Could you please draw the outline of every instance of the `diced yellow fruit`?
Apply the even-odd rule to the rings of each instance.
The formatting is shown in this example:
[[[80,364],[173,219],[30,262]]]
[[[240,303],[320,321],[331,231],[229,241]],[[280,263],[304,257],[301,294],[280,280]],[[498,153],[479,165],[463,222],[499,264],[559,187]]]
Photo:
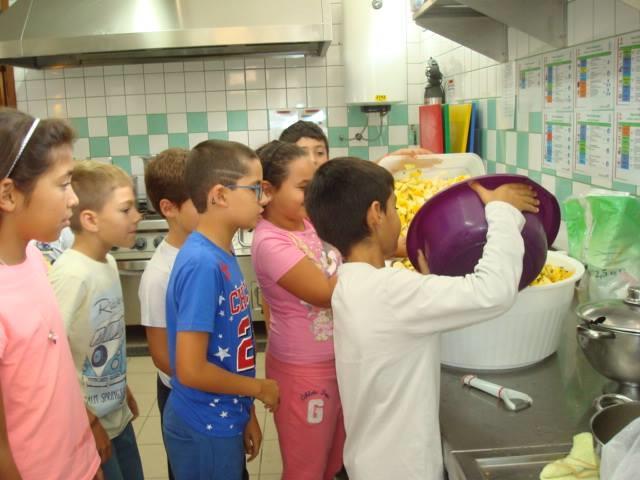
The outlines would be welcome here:
[[[545,264],[541,272],[536,278],[530,285],[535,286],[556,283],[572,276],[574,272],[568,270],[563,267],[549,264]]]

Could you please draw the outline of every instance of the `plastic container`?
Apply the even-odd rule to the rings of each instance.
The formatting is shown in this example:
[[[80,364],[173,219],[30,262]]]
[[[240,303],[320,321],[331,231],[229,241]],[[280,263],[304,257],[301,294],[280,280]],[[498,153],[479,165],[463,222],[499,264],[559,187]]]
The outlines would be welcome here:
[[[446,179],[462,175],[468,175],[472,177],[484,175],[486,172],[484,164],[481,158],[477,155],[473,153],[457,153],[455,154],[441,154],[419,155],[412,159],[412,158],[390,155],[383,158],[379,164],[391,172],[395,178],[399,179],[403,178],[410,173],[403,168],[407,164],[411,164],[420,169],[424,178],[437,178]]]
[[[544,359],[557,351],[562,329],[562,324],[571,306],[576,283],[584,273],[584,266],[579,261],[558,252],[548,251],[547,263],[564,267],[574,272],[572,276],[557,283],[530,287],[519,292],[515,303],[508,312],[491,320],[460,329],[441,334],[441,363],[448,366],[468,370],[498,370],[519,368],[534,364]]]

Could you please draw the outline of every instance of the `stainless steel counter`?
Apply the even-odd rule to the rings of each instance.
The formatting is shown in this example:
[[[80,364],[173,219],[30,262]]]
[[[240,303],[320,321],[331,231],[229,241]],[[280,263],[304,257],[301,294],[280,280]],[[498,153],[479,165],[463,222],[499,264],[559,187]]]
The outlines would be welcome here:
[[[566,317],[559,351],[539,364],[510,372],[478,373],[479,377],[529,394],[533,399],[533,406],[519,412],[510,412],[496,399],[477,390],[462,386],[461,377],[468,372],[443,367],[441,377],[441,395],[440,418],[444,449],[445,464],[450,480],[501,479],[517,480],[524,479],[538,479],[539,473],[546,463],[564,456],[569,452],[573,435],[589,430],[589,419],[593,413],[592,402],[601,392],[608,380],[597,373],[588,363],[576,342],[575,328],[578,318],[572,313]]]

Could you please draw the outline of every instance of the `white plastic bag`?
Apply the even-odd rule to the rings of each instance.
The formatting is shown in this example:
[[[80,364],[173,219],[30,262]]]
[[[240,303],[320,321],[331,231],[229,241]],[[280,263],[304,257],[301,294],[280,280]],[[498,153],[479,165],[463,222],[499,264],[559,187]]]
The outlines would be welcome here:
[[[602,450],[600,470],[600,476],[602,480],[637,480],[640,476],[640,417],[634,420],[609,441],[604,446]]]

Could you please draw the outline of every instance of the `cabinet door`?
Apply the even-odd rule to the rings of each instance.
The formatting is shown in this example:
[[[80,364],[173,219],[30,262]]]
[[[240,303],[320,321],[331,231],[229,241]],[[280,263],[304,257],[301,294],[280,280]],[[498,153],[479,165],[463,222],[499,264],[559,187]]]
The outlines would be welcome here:
[[[16,106],[16,99],[14,78],[13,71],[13,67],[4,65],[0,65],[0,106],[7,106],[15,108]],[[9,0],[0,0],[0,13],[9,8]]]

